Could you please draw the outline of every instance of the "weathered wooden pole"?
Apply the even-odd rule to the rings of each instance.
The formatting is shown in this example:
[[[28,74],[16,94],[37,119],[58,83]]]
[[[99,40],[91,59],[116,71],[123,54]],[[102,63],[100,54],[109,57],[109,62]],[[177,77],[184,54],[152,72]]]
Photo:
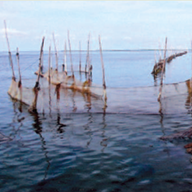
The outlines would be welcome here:
[[[53,38],[55,50],[55,55],[56,65],[56,69],[58,72],[58,57],[56,45],[54,33],[52,34],[53,36]]]
[[[33,89],[34,93],[34,99],[31,106],[29,107],[28,111],[32,113],[37,113],[37,105],[38,93],[40,89],[39,82],[41,70],[41,66],[43,54],[44,41],[45,37],[43,37],[42,40],[41,48],[40,52],[39,65],[39,69],[37,78],[36,83]]]
[[[158,101],[162,100],[161,99],[162,90],[163,84],[163,78],[166,64],[166,57],[167,43],[167,38],[166,36],[165,43],[164,58],[162,71],[161,72],[161,79],[159,93],[158,97]]]
[[[40,52],[39,65],[39,70],[37,78],[36,83],[34,88],[39,88],[39,82],[41,70],[41,66],[43,54],[44,41],[45,37],[43,37],[42,40],[41,48]]]
[[[87,52],[86,61],[85,72],[90,72],[89,71],[89,45],[90,38],[90,34],[88,35],[87,48]],[[88,70],[88,71],[87,71],[87,70]]]
[[[68,41],[70,54],[71,68],[72,75],[74,78],[74,73],[72,60],[71,47],[71,45],[69,35],[69,30],[68,32]]]
[[[90,77],[89,78],[90,72],[90,34],[89,32],[88,41],[88,57],[87,61],[88,71],[88,80]]]
[[[48,67],[48,74],[49,80],[49,84],[50,86],[51,78],[50,74],[51,66],[50,68],[51,62],[51,44],[49,47],[49,54]]]
[[[64,59],[65,71],[67,75],[67,55],[66,57],[67,53],[66,41],[65,40],[64,53]]]
[[[21,74],[19,60],[19,49],[17,47],[16,54],[17,62],[18,66],[19,76],[19,85],[18,83],[19,87],[20,87],[22,83],[21,78]]]
[[[106,106],[107,97],[106,90],[105,75],[104,63],[103,60],[102,49],[100,37],[99,35],[99,39],[100,53],[102,67],[103,81],[103,86],[104,94],[105,108],[107,105]]]
[[[90,80],[92,77],[92,68],[90,56],[90,33],[89,36],[89,46],[88,59],[88,79]]]
[[[9,56],[9,60],[12,70],[12,79],[15,80],[16,80],[14,70],[13,64],[12,57],[11,53],[10,48],[8,37],[7,30],[6,21],[4,20],[5,34],[7,43]]]
[[[19,78],[18,87],[19,91],[18,98],[20,102],[19,110],[22,112],[22,83],[21,74],[19,60],[19,49],[17,48],[16,52],[17,64],[18,64]]]
[[[50,73],[52,69],[51,62],[51,56],[52,58],[51,51],[51,44],[49,47],[49,51],[48,66],[48,70],[49,84],[49,114],[51,118],[51,77]]]

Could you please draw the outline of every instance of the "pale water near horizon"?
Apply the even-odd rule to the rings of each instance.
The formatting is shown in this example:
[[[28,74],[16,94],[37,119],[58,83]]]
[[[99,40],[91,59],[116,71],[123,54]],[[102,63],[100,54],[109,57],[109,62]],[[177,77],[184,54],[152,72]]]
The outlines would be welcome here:
[[[76,98],[76,105],[85,107],[83,112],[73,112],[73,103],[69,103],[69,112],[61,109],[56,113],[41,113],[34,115],[28,113],[27,106],[23,106],[22,112],[18,110],[18,103],[13,102],[7,94],[11,81],[11,69],[9,65],[7,53],[0,52],[0,85],[1,89],[0,132],[0,171],[0,190],[6,192],[17,191],[21,192],[50,191],[100,191],[104,192],[123,191],[190,191],[192,186],[192,165],[190,161],[191,155],[185,152],[184,145],[191,142],[190,139],[178,139],[170,141],[163,141],[158,138],[191,128],[192,117],[185,105],[188,101],[187,93],[172,97],[165,101],[172,105],[174,110],[166,114],[159,114],[157,101],[157,108],[153,108],[149,98],[145,98],[141,93],[154,89],[155,84],[158,90],[159,78],[155,83],[151,73],[154,63],[154,51],[137,51],[133,52],[125,51],[108,51],[103,53],[109,99],[107,105],[106,113],[88,110],[85,101]],[[183,82],[191,77],[191,53],[177,58],[166,66],[165,84]],[[20,58],[21,70],[23,79],[33,78],[38,66],[39,52],[20,52]],[[93,82],[102,86],[102,73],[99,52],[91,52],[91,62],[93,66]],[[78,69],[79,53],[74,51],[73,56],[74,69]],[[134,98],[138,100],[146,99],[149,103],[138,102],[136,111],[135,107]],[[111,92],[116,92],[117,104],[111,103],[116,101],[110,96]],[[59,51],[59,64],[62,64],[63,54]],[[82,65],[85,65],[86,51],[82,55]],[[44,65],[47,65],[48,55],[44,53]],[[118,99],[125,101],[124,106],[118,104]],[[17,73],[15,55],[13,61]],[[97,102],[91,102],[95,105],[101,105]],[[177,103],[184,103],[178,107]],[[53,55],[53,67],[54,65],[54,53]]]

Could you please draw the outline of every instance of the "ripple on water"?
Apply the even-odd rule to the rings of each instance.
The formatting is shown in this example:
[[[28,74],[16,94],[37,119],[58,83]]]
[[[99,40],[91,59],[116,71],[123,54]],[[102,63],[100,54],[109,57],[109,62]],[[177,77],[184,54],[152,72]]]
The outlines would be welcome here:
[[[189,161],[190,155],[185,153],[183,147],[186,142],[179,140],[176,142],[162,141],[158,139],[163,135],[169,135],[181,130],[185,130],[191,126],[191,116],[186,114],[181,113],[177,110],[175,114],[162,116],[157,113],[155,114],[145,115],[142,111],[149,111],[154,103],[148,103],[148,108],[137,108],[141,103],[138,97],[138,105],[129,102],[131,98],[127,93],[140,95],[139,89],[112,89],[117,97],[122,93],[126,101],[125,106],[118,107],[119,103],[114,103],[117,108],[112,108],[116,111],[126,112],[130,114],[96,114],[87,112],[83,114],[52,114],[52,116],[40,114],[36,116],[28,114],[26,106],[21,114],[4,91],[1,96],[0,127],[0,132],[6,136],[10,136],[11,141],[8,140],[0,143],[0,166],[1,170],[0,179],[0,184],[3,191],[29,191],[33,192],[38,191],[63,191],[100,191],[104,192],[121,191],[187,191],[191,190],[191,173],[192,169]],[[108,74],[110,80],[109,87],[121,84],[121,86],[138,86],[140,82],[146,85],[153,85],[153,79],[148,78],[142,73],[139,77],[138,81],[125,81],[125,79],[130,78],[122,69],[122,73]],[[123,66],[133,68],[132,62],[129,66],[126,61],[131,55],[128,51],[119,56],[125,62]],[[3,74],[0,78],[6,82],[0,85],[3,90],[7,90],[11,80]],[[119,54],[112,52],[108,56],[113,67],[116,66],[114,58]],[[152,65],[147,65],[147,62],[140,59],[146,67],[144,67],[146,74]],[[134,53],[137,57],[142,58],[144,53]],[[31,57],[28,55],[22,65],[24,66]],[[117,81],[118,75],[124,75],[120,81]],[[24,76],[31,74],[31,70],[27,70]],[[100,77],[97,72],[97,76],[93,77],[98,81]],[[137,60],[136,58],[133,63],[139,66]],[[59,127],[64,123],[66,126]],[[131,107],[136,110],[131,111]],[[80,107],[85,106],[81,103]],[[131,77],[136,74],[130,74]],[[147,94],[144,89],[143,93]],[[122,55],[127,58],[122,58]]]

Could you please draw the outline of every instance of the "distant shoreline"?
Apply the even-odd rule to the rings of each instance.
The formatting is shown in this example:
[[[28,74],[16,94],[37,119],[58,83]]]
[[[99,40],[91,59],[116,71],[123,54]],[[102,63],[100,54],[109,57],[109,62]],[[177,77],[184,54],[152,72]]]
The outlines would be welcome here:
[[[119,49],[120,50],[116,49],[118,50],[112,49],[110,50],[108,49],[102,51],[105,52],[132,52],[147,51],[164,51],[164,49],[121,49],[123,50]],[[182,50],[192,51],[192,49],[167,49],[167,51],[184,51]],[[39,52],[39,50],[34,51],[34,50],[32,51],[28,50],[24,51],[20,50],[20,52]],[[88,50],[91,52],[99,52],[99,50]],[[79,52],[79,50],[70,50],[73,52]],[[81,50],[81,52],[87,52],[87,50]],[[8,51],[0,51],[1,53],[5,53]],[[63,52],[65,50],[59,50],[59,52]],[[44,52],[48,52],[48,50],[44,50]],[[11,51],[14,52],[16,51]],[[67,52],[69,52],[68,50]]]

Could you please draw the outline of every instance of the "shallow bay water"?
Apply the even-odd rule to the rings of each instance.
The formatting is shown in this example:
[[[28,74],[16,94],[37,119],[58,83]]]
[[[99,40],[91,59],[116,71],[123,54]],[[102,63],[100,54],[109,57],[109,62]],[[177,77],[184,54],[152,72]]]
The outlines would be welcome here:
[[[134,109],[135,103],[131,103],[136,96],[138,100],[144,99],[142,94],[144,89],[151,90],[156,84],[158,91],[159,78],[155,83],[151,73],[154,63],[154,51],[103,51],[106,76],[106,83],[109,90],[109,98],[111,93],[116,92],[117,105],[109,102],[115,102],[114,98],[108,101],[105,115],[102,111],[96,112],[87,109],[82,112],[73,112],[72,105],[69,104],[69,111],[61,110],[57,113],[41,113],[34,115],[28,113],[27,106],[23,106],[21,113],[18,108],[18,103],[11,100],[7,92],[11,82],[11,69],[9,65],[7,52],[0,52],[0,86],[1,90],[0,119],[0,185],[1,191],[60,191],[165,191],[190,191],[192,184],[192,165],[190,161],[191,155],[185,152],[184,146],[191,140],[179,139],[168,141],[163,141],[158,138],[191,128],[192,117],[185,105],[177,107],[177,103],[186,103],[188,93],[166,100],[172,104],[175,111],[167,114],[159,114],[157,101],[157,109],[152,107],[149,97],[145,106],[142,102],[137,104],[140,111]],[[183,82],[191,77],[191,53],[177,58],[167,65],[166,69],[165,84]],[[38,67],[39,52],[20,52],[20,58],[21,70],[23,79],[35,78],[34,73]],[[92,51],[91,56],[91,62],[93,66],[93,82],[102,86],[102,75],[99,51]],[[74,68],[78,70],[79,52],[72,52]],[[76,99],[76,106],[87,106],[83,100]],[[118,94],[121,99],[125,101],[124,106],[118,105]],[[46,68],[48,58],[48,54],[44,52],[44,64]],[[86,52],[82,52],[82,67],[85,63]],[[18,75],[15,57],[13,52],[13,59],[16,75]],[[59,51],[59,64],[62,64],[63,54]],[[52,64],[54,67],[54,54]]]

